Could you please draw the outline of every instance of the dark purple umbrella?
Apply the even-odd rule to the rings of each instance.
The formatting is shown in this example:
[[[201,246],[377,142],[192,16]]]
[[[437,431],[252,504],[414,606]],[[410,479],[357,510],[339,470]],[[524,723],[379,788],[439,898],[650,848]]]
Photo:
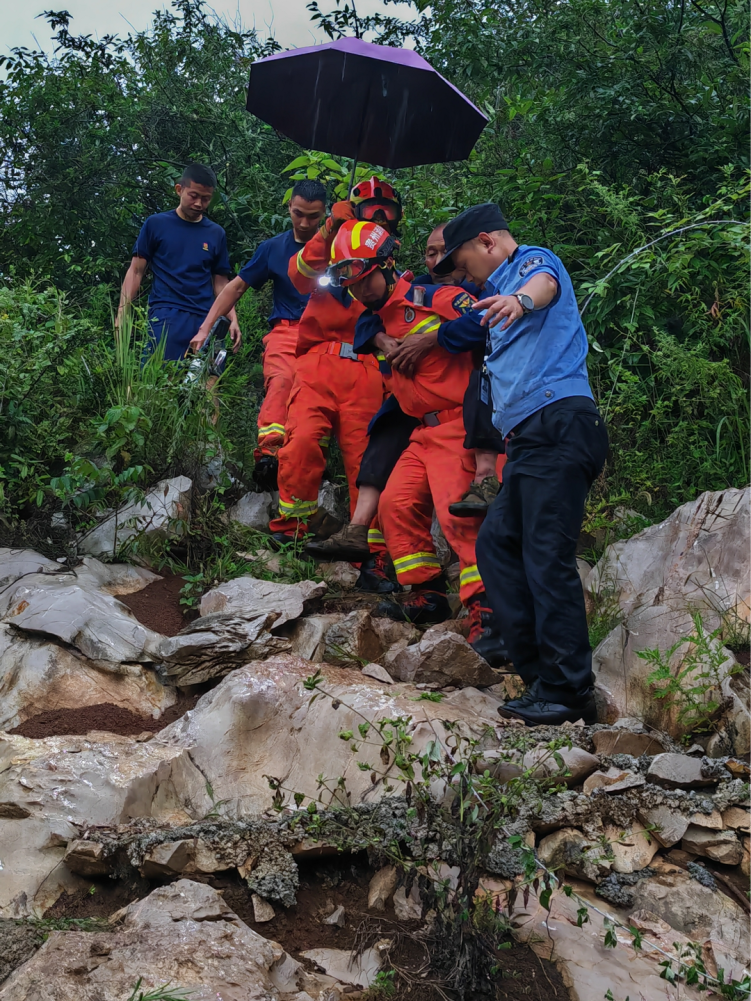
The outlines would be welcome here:
[[[277,54],[255,62],[251,68],[247,109],[302,146],[393,168],[466,159],[488,120],[463,94],[414,51],[369,43],[355,38],[346,37],[330,43]]]

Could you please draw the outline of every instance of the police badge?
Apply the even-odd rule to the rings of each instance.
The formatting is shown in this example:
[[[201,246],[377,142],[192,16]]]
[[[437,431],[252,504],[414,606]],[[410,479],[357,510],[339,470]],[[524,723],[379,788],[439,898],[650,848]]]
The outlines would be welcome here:
[[[415,311],[412,307],[406,306],[404,312],[404,316],[405,322],[410,323],[414,320],[416,315]]]

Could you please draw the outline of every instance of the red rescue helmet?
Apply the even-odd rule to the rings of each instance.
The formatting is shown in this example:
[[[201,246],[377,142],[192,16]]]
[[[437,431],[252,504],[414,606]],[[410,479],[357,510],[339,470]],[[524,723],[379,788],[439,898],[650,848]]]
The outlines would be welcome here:
[[[355,220],[348,220],[341,226],[334,239],[331,250],[331,263],[326,272],[328,283],[335,287],[348,286],[353,284],[375,269],[380,267],[385,269],[393,266],[393,256],[400,243],[385,228],[377,223]]]
[[[393,187],[387,182],[372,176],[369,180],[359,182],[352,190],[349,197],[356,219],[364,221],[372,221],[379,212],[383,213],[384,219],[395,227],[399,222],[402,216],[402,209],[399,195]]]

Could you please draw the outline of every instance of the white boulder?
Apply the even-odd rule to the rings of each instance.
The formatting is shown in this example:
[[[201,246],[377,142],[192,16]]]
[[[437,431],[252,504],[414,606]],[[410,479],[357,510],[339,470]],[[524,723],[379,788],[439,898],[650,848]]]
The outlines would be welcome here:
[[[324,595],[328,586],[322,582],[305,581],[295,584],[286,584],[257,579],[251,576],[242,576],[219,586],[203,595],[200,605],[201,617],[213,613],[233,613],[245,616],[255,616],[265,612],[279,614],[272,628],[275,632],[288,621],[301,616],[307,602]]]

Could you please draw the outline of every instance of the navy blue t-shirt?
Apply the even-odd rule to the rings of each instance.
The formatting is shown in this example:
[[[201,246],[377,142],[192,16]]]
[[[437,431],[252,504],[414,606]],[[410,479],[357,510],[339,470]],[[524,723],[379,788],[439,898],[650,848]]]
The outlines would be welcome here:
[[[147,260],[153,275],[153,281],[149,299],[149,307],[168,306],[199,315],[207,314],[214,302],[213,275],[231,275],[225,230],[205,216],[197,223],[184,220],[174,210],[150,216],[143,224],[132,253]]]
[[[308,300],[309,296],[300,294],[295,288],[288,276],[288,267],[291,258],[297,254],[304,244],[296,242],[293,230],[288,230],[261,243],[252,258],[239,272],[239,277],[252,288],[258,290],[270,279],[273,283],[273,303],[272,310],[268,318],[271,325],[280,319],[298,321],[302,315]]]

